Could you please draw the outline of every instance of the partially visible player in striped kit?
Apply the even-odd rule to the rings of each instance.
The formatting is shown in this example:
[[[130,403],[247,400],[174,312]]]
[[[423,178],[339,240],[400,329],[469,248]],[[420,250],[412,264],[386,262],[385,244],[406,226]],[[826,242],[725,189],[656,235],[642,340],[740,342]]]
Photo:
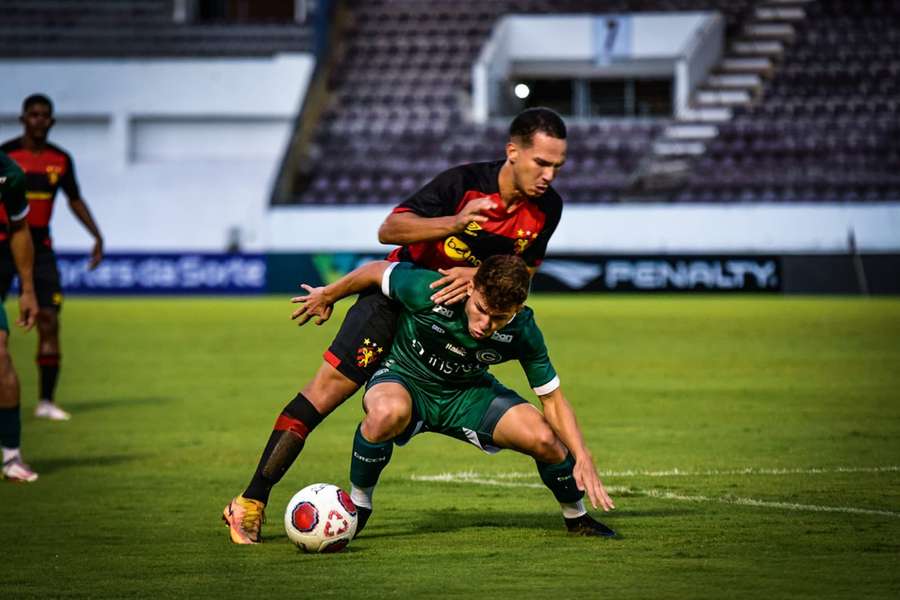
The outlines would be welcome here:
[[[34,246],[34,276],[37,299],[40,308],[38,316],[38,350],[36,359],[39,371],[39,397],[34,416],[59,421],[68,420],[71,416],[54,402],[54,396],[61,364],[61,353],[59,335],[59,313],[62,307],[63,295],[50,233],[50,222],[57,192],[62,187],[74,214],[95,239],[89,268],[94,269],[102,259],[103,243],[100,233],[81,195],[71,157],[62,149],[48,142],[48,134],[54,123],[52,101],[44,95],[34,94],[24,100],[21,121],[24,127],[23,135],[0,146],[25,172],[26,184],[26,195],[30,208],[28,219]],[[4,236],[0,232],[0,296],[6,297],[15,274],[12,257]],[[7,223],[7,214],[0,209],[0,223]]]

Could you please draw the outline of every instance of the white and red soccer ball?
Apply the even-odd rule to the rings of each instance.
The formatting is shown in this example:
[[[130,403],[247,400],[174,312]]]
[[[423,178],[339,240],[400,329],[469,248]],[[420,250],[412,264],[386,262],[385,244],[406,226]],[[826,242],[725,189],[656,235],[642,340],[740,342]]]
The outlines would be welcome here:
[[[285,528],[289,539],[302,550],[315,553],[336,552],[343,550],[354,536],[357,526],[357,510],[349,495],[345,491],[334,485],[322,483],[317,483],[306,487],[295,494],[288,503],[285,513]]]

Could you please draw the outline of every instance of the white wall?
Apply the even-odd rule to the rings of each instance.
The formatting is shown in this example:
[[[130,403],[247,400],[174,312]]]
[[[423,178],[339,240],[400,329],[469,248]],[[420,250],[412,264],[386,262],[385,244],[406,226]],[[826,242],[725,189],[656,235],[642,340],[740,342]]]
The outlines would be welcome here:
[[[471,117],[477,123],[485,123],[494,111],[496,84],[505,80],[511,73],[519,76],[555,74],[582,77],[624,77],[648,76],[673,78],[679,91],[679,109],[687,96],[720,57],[724,25],[717,29],[711,25],[723,22],[721,16],[713,11],[675,14],[656,14],[652,13],[536,16],[510,15],[498,21],[472,68],[472,96]],[[605,49],[608,32],[605,23],[609,18],[619,22],[613,49],[614,58],[607,57]]]
[[[548,61],[571,60],[593,61],[596,57],[595,20],[604,17],[616,17],[628,20],[628,59],[633,60],[660,58],[674,59],[681,54],[693,35],[714,13],[653,14],[649,12],[626,15],[508,16],[504,18],[510,28],[507,46],[509,58],[514,61],[544,60]]]
[[[846,252],[848,231],[854,229],[857,244],[861,251],[874,252],[900,251],[900,203],[864,205],[651,205],[629,206],[568,206],[564,208],[561,222],[549,245],[550,252],[615,253],[765,253]],[[392,207],[384,206],[351,209],[286,207],[274,209],[268,214],[268,229],[271,249],[275,251],[382,251],[386,248],[377,243],[377,229]]]
[[[0,135],[4,140],[21,134],[17,118],[23,97],[35,92],[47,93],[55,103],[57,122],[49,138],[72,153],[83,194],[101,227],[109,250],[222,250],[227,243],[229,229],[239,227],[247,249],[263,250],[266,211],[271,188],[315,64],[311,55],[289,54],[264,59],[62,60],[0,60]],[[57,249],[80,250],[90,247],[89,237],[65,206],[64,196],[60,193],[52,226]]]

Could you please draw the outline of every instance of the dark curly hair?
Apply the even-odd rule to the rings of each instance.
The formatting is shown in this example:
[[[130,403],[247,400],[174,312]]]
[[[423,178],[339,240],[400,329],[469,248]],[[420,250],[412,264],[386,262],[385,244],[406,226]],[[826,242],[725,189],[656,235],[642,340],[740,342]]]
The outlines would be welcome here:
[[[488,258],[480,265],[474,277],[474,285],[482,294],[486,303],[490,309],[503,312],[517,308],[525,302],[529,291],[531,277],[525,262],[520,257],[513,255],[496,255]]]

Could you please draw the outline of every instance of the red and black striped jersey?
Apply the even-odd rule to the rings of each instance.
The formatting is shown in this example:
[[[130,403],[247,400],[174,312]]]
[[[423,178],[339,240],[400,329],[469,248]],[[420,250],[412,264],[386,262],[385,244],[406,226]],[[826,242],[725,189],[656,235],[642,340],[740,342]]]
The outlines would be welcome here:
[[[24,148],[20,137],[3,143],[0,149],[16,162],[26,174],[26,196],[29,202],[30,209],[27,219],[36,243],[41,242],[49,245],[49,226],[57,192],[61,187],[69,199],[80,199],[80,193],[75,174],[73,162],[69,154],[57,146],[48,143],[41,151],[36,153]],[[0,223],[8,223],[7,212],[0,207]]]
[[[518,254],[531,267],[539,266],[546,252],[547,244],[561,219],[562,199],[551,186],[540,198],[526,200],[508,212],[499,192],[499,172],[505,161],[466,164],[452,168],[440,174],[409,198],[396,207],[393,212],[411,212],[424,217],[445,217],[459,213],[467,203],[487,196],[495,201],[497,208],[485,213],[489,220],[480,224],[473,222],[461,233],[451,235],[443,239],[415,243],[397,248],[388,256],[388,260],[412,262],[433,270],[461,266],[477,266],[491,255]]]

